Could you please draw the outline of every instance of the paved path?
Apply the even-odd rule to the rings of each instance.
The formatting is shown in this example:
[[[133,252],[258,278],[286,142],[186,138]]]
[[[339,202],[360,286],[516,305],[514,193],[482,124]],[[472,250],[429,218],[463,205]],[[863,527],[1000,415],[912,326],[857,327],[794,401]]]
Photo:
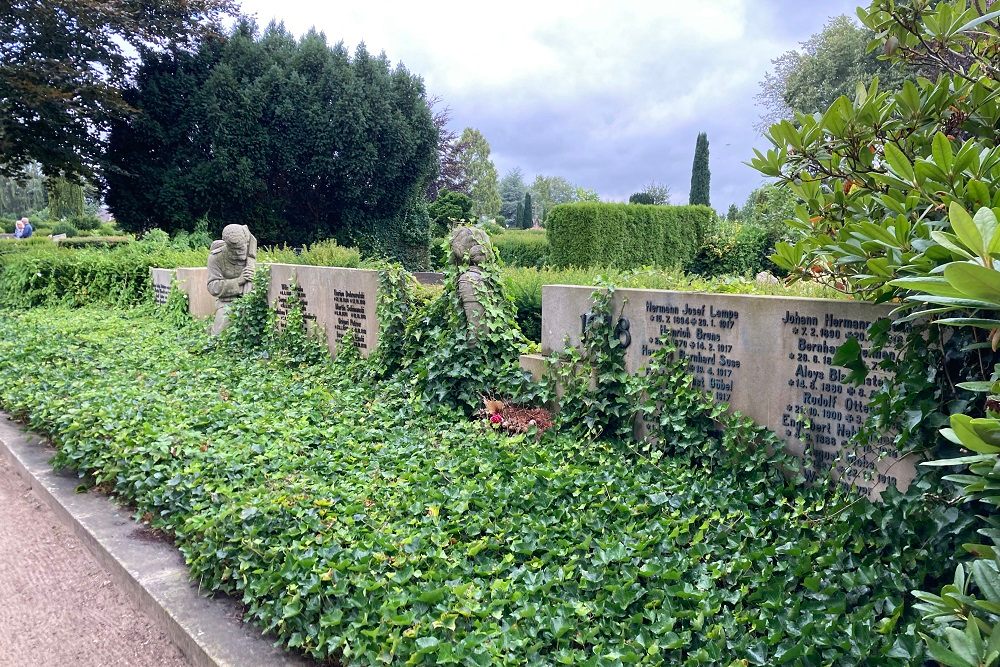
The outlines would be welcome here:
[[[171,641],[129,600],[70,530],[40,501],[11,467],[7,457],[0,453],[0,667],[28,667],[58,665],[78,667],[188,667],[189,663]]]

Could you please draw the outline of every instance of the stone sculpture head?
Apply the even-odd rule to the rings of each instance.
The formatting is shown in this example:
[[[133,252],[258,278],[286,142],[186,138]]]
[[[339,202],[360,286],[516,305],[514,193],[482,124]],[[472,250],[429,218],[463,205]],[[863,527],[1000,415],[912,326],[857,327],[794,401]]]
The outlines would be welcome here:
[[[451,242],[451,260],[457,267],[467,264],[471,266],[481,266],[494,257],[492,244],[487,233],[481,228],[464,226],[457,228],[453,234]]]
[[[232,261],[241,262],[246,262],[249,252],[251,236],[247,226],[235,224],[225,226],[222,232],[222,239],[226,246],[227,253]]]

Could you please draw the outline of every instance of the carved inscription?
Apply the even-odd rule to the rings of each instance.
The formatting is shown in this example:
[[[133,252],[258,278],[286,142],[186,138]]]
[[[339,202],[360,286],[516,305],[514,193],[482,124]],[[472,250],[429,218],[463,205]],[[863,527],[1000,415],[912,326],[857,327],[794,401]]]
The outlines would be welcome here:
[[[672,340],[680,356],[687,360],[689,369],[695,378],[695,386],[707,392],[717,401],[728,402],[732,399],[734,384],[740,376],[739,369],[743,366],[736,343],[737,328],[740,312],[735,309],[718,309],[711,305],[694,301],[662,302],[650,299],[645,301],[644,315],[653,327],[647,327],[648,335],[641,348],[641,357],[648,358],[667,340]]]
[[[348,331],[352,331],[355,343],[361,350],[368,350],[367,336],[368,318],[366,307],[367,300],[365,292],[361,291],[345,289],[334,289],[333,297],[336,339],[338,343]]]
[[[275,311],[279,317],[283,320],[287,317],[289,304],[293,294],[293,290],[291,285],[287,283],[281,283],[279,289],[277,302],[275,307]],[[303,317],[306,321],[315,323],[317,317],[309,311],[309,302],[302,287],[297,285],[294,287],[294,293],[298,300],[303,312]]]
[[[171,288],[170,284],[154,283],[153,287],[154,291],[154,299],[156,304],[166,304],[168,300]]]
[[[805,475],[811,481],[821,471],[832,470],[841,484],[866,495],[872,487],[895,486],[899,482],[890,463],[896,461],[892,434],[882,434],[876,443],[858,443],[854,440],[868,416],[870,398],[886,378],[886,372],[877,367],[882,358],[894,359],[901,344],[901,335],[890,335],[890,346],[880,351],[873,351],[867,332],[875,319],[850,319],[827,313],[820,315],[802,314],[797,310],[786,310],[780,321],[781,335],[795,344],[793,350],[787,354],[787,363],[781,365],[786,371],[781,379],[789,389],[789,400],[782,413],[779,434],[787,439],[794,438],[802,443],[806,464]],[[833,364],[833,357],[839,347],[853,337],[859,342],[864,360],[871,371],[862,386],[845,383],[847,371]],[[890,465],[880,472],[879,461],[889,461]]]

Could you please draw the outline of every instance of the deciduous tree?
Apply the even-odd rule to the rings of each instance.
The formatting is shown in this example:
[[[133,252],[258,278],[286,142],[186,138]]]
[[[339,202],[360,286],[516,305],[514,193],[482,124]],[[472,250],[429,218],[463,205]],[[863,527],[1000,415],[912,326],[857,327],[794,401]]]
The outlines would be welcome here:
[[[463,147],[458,135],[448,127],[450,120],[450,107],[445,107],[434,110],[433,121],[438,133],[437,158],[437,174],[428,187],[426,195],[428,201],[433,202],[443,190],[469,194],[470,184],[461,158]],[[440,102],[440,98],[435,97],[428,102],[433,110]]]
[[[496,169],[490,157],[490,146],[484,135],[479,130],[472,128],[465,128],[459,140],[461,147],[461,161],[469,183],[469,193],[474,203],[473,213],[478,218],[493,218],[500,214],[501,200]]]
[[[892,61],[878,58],[878,52],[869,52],[867,46],[876,33],[843,15],[830,19],[821,32],[813,35],[801,45],[800,49],[788,51],[772,61],[773,69],[766,74],[756,98],[757,105],[763,110],[758,129],[764,131],[773,123],[792,116],[793,111],[812,113],[824,110],[841,95],[853,96],[858,83],[868,85],[877,75],[883,89],[891,90],[897,88],[907,77],[916,74],[917,69],[898,60]]]
[[[153,3],[136,0],[8,0],[0,6],[0,174],[17,178],[32,160],[41,164],[46,176],[93,177],[105,149],[110,124],[127,116],[131,110],[121,93],[132,74],[135,62],[131,52],[172,47],[189,47],[214,30],[219,19],[234,10],[234,0],[164,0]]]

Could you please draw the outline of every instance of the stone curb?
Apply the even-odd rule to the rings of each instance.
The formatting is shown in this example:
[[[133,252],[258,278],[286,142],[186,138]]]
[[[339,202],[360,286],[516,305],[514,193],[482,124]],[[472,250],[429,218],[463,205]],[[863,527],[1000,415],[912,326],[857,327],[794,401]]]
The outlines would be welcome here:
[[[196,667],[236,666],[302,666],[314,664],[277,648],[254,627],[243,624],[236,602],[229,598],[205,598],[192,583],[180,552],[172,545],[151,537],[141,526],[132,520],[130,513],[99,493],[76,493],[78,477],[55,473],[48,462],[55,452],[40,436],[23,431],[5,412],[0,412],[0,452],[10,458],[14,469],[47,505],[70,527],[128,596],[164,631]]]

